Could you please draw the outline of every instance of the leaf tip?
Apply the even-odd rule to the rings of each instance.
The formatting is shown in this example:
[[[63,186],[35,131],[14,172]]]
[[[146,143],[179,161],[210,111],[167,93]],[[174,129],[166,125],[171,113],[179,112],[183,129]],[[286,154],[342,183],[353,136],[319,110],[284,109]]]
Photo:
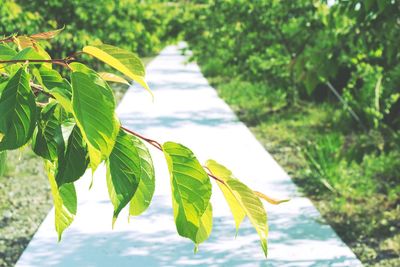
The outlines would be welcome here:
[[[112,228],[114,231],[114,228],[117,217],[114,215],[112,219]]]

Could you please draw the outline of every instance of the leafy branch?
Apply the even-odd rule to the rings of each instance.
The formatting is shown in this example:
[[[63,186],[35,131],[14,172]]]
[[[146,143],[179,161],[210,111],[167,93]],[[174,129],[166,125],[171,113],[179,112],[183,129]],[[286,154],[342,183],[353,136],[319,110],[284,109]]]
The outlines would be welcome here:
[[[17,47],[13,48],[5,44],[0,44],[0,66],[2,70],[0,84],[0,114],[5,114],[0,117],[0,151],[15,149],[30,143],[34,152],[44,159],[55,206],[55,223],[59,239],[66,228],[73,222],[77,209],[77,199],[74,182],[81,178],[89,168],[93,173],[103,161],[107,170],[106,178],[110,201],[114,207],[112,222],[113,226],[122,209],[129,205],[129,216],[138,216],[148,208],[155,190],[155,173],[151,155],[143,141],[153,146],[163,153],[169,169],[175,222],[179,235],[191,239],[196,247],[209,238],[212,228],[211,179],[215,180],[223,193],[234,217],[237,230],[244,218],[248,217],[259,235],[263,252],[267,255],[267,237],[268,233],[267,216],[261,198],[272,204],[282,203],[259,192],[254,191],[241,182],[225,167],[213,160],[208,160],[204,165],[200,164],[196,157],[189,148],[174,142],[161,143],[140,134],[122,125],[115,114],[116,105],[112,89],[107,82],[118,82],[130,85],[124,78],[112,73],[98,73],[75,59],[81,54],[86,54],[103,62],[137,83],[151,93],[145,79],[144,65],[136,55],[128,51],[106,44],[88,46],[64,59],[52,59],[40,45],[37,40],[53,38],[60,30],[26,36],[13,36],[0,40],[0,43],[7,43],[10,39]],[[63,77],[57,70],[52,69],[52,64],[62,65],[70,70],[67,77]],[[69,133],[69,137],[63,137],[65,132]]]

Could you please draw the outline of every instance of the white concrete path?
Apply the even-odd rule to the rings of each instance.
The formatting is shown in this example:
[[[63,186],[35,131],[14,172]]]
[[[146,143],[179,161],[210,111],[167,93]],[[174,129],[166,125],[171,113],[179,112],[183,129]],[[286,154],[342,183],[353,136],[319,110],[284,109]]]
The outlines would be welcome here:
[[[147,67],[147,79],[155,94],[155,104],[144,90],[134,86],[127,93],[118,108],[118,114],[125,125],[151,138],[163,141],[177,141],[191,148],[202,162],[212,158],[231,168],[236,176],[253,188],[277,198],[292,198],[291,202],[276,206],[266,205],[270,224],[269,247],[269,259],[265,260],[255,232],[247,220],[242,226],[236,239],[233,220],[228,207],[217,187],[213,184],[214,227],[210,239],[200,246],[199,252],[194,256],[192,242],[178,236],[173,222],[168,171],[161,153],[151,148],[156,169],[157,188],[152,204],[145,214],[133,219],[128,225],[126,212],[120,215],[114,230],[111,229],[112,207],[108,199],[105,181],[104,168],[95,173],[93,189],[87,191],[91,178],[87,175],[77,183],[79,203],[77,216],[72,226],[64,233],[62,242],[58,244],[54,224],[54,210],[49,213],[18,262],[16,266],[118,266],[299,266],[360,266],[359,262],[349,248],[340,240],[331,227],[322,222],[320,215],[309,200],[299,195],[291,179],[254,137],[245,125],[239,122],[231,110],[217,95],[215,90],[209,86],[195,63],[186,64],[186,58],[180,54],[178,47],[170,45]]]

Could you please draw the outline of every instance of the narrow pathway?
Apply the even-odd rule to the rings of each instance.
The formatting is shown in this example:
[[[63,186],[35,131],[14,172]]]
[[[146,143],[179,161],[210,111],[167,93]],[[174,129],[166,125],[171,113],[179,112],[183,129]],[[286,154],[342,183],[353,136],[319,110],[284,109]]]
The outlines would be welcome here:
[[[255,232],[247,220],[243,224],[236,239],[233,220],[228,207],[217,187],[213,184],[214,225],[210,240],[201,245],[198,253],[193,255],[193,246],[188,239],[180,238],[176,233],[171,206],[171,196],[167,167],[162,154],[151,148],[156,168],[157,187],[153,201],[146,213],[127,222],[127,212],[121,214],[113,230],[111,229],[112,207],[108,198],[103,167],[95,173],[93,188],[89,192],[90,175],[86,175],[77,183],[79,203],[77,216],[72,226],[64,233],[62,242],[58,244],[54,224],[54,210],[50,212],[17,264],[19,266],[188,266],[196,265],[215,266],[360,266],[359,262],[349,248],[342,242],[331,228],[323,222],[318,212],[309,200],[299,194],[290,178],[253,136],[246,126],[239,122],[231,110],[217,95],[215,90],[209,86],[195,63],[186,64],[187,58],[181,55],[178,46],[169,46],[147,66],[147,79],[155,94],[154,104],[146,91],[135,86],[128,90],[117,110],[123,124],[151,138],[161,141],[177,141],[191,148],[202,162],[211,157],[229,167],[243,181],[253,188],[277,198],[292,198],[290,202],[276,206],[266,205],[270,224],[269,247],[269,259],[265,260]]]

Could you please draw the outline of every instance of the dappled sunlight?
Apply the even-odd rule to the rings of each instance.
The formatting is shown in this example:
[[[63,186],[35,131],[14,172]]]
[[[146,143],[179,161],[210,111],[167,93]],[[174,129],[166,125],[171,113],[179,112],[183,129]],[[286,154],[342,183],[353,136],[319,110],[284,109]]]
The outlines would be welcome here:
[[[16,266],[201,266],[323,266],[327,265],[342,266],[355,266],[359,264],[350,250],[346,247],[329,226],[321,222],[320,215],[309,200],[301,196],[288,176],[258,142],[208,84],[193,63],[183,65],[185,59],[175,47],[169,47],[148,66],[148,79],[156,96],[154,104],[148,103],[148,94],[142,90],[130,89],[117,109],[121,120],[128,127],[160,141],[176,140],[191,147],[202,163],[210,157],[227,164],[238,177],[252,188],[276,198],[292,198],[289,202],[274,207],[265,203],[269,224],[269,255],[266,261],[259,243],[259,237],[247,218],[243,223],[236,238],[233,218],[222,194],[214,183],[211,201],[213,205],[213,229],[209,240],[200,244],[198,254],[193,254],[194,246],[190,240],[178,236],[173,219],[171,193],[167,168],[162,154],[151,147],[156,173],[156,189],[154,198],[148,210],[140,216],[132,218],[127,223],[127,210],[122,211],[112,231],[111,226],[112,206],[109,201],[105,181],[105,171],[102,166],[95,174],[93,187],[89,192],[90,172],[77,182],[79,204],[78,213],[72,226],[65,231],[62,241],[57,244],[52,211],[46,219]]]

